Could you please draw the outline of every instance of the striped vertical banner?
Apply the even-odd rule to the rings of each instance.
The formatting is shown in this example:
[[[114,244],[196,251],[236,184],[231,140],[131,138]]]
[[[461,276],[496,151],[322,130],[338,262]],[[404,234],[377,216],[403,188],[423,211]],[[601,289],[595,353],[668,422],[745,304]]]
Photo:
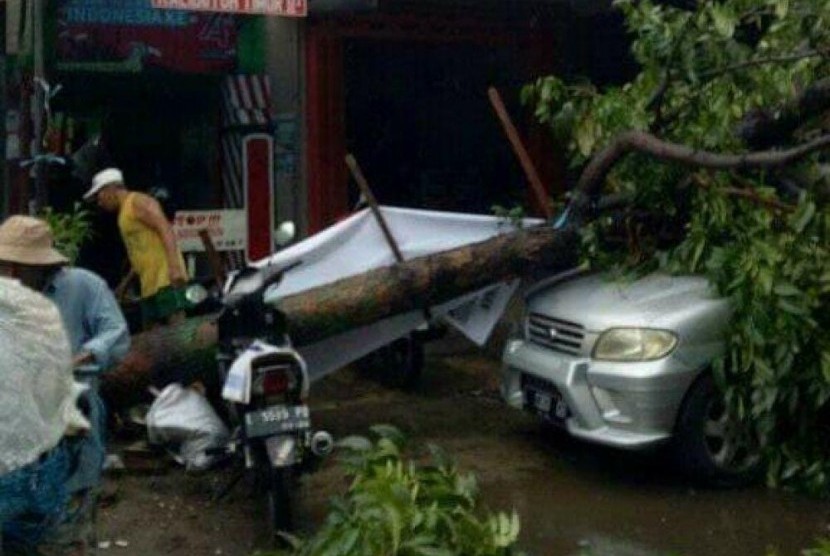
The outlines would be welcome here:
[[[222,123],[223,129],[220,140],[223,190],[225,207],[233,209],[245,208],[245,168],[243,146],[246,136],[252,133],[260,133],[271,126],[271,86],[267,75],[252,74],[248,75],[232,75],[225,78],[221,86],[222,106]],[[240,268],[245,262],[245,251],[229,252],[230,267]]]

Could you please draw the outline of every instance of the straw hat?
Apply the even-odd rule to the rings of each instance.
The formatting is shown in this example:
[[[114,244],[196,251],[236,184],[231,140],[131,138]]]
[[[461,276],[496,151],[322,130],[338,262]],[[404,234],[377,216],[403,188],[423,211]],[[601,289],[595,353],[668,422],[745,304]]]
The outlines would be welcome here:
[[[83,195],[83,199],[88,201],[95,197],[104,187],[114,184],[123,184],[124,180],[122,172],[116,168],[108,168],[99,172],[93,177],[90,189]]]
[[[36,266],[48,266],[65,264],[69,262],[67,258],[54,249],[54,244],[51,229],[45,221],[27,216],[16,215],[8,218],[0,227],[0,261]]]

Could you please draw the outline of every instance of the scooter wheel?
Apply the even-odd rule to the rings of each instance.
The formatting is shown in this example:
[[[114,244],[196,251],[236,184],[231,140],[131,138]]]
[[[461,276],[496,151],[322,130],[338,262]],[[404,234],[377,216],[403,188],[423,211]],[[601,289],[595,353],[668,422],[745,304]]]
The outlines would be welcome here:
[[[267,472],[266,495],[267,513],[269,536],[273,543],[279,545],[281,540],[279,532],[292,532],[294,524],[293,520],[295,489],[294,469],[290,468],[270,468]]]

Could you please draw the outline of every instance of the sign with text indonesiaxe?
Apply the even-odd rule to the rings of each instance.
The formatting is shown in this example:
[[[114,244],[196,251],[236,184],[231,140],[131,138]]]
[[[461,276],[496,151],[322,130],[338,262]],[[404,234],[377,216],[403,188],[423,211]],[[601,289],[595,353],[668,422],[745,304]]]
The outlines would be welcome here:
[[[271,15],[295,17],[305,17],[307,13],[307,0],[152,0],[153,8],[195,11],[220,12],[229,13]]]
[[[58,70],[103,73],[139,73],[150,68],[193,74],[224,74],[233,70],[237,63],[237,23],[233,14],[166,10],[153,9],[149,0],[57,0],[56,66]]]

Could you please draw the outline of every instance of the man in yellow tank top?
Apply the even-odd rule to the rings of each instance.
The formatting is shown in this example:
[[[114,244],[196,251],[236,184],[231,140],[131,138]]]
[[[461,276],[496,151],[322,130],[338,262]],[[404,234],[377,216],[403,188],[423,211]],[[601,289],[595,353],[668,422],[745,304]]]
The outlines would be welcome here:
[[[139,279],[141,287],[141,304],[145,327],[163,323],[172,324],[185,320],[184,310],[188,305],[184,293],[187,276],[183,258],[176,244],[172,226],[165,216],[158,202],[149,195],[131,191],[125,186],[123,175],[119,169],[109,168],[94,175],[91,188],[84,195],[85,200],[96,202],[101,210],[118,214],[118,225],[132,267]]]

